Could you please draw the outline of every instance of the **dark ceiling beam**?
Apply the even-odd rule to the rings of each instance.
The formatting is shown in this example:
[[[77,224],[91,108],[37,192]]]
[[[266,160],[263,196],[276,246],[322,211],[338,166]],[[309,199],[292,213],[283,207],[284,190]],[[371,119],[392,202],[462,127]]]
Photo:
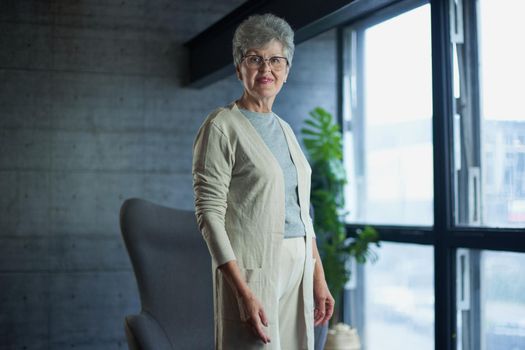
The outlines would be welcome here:
[[[353,21],[372,12],[398,1],[395,0],[258,0],[249,0],[217,22],[184,44],[189,50],[189,86],[201,88],[208,85],[234,73],[231,43],[235,29],[248,16],[254,14],[272,13],[287,20],[295,31],[295,43],[298,44],[337,26]]]

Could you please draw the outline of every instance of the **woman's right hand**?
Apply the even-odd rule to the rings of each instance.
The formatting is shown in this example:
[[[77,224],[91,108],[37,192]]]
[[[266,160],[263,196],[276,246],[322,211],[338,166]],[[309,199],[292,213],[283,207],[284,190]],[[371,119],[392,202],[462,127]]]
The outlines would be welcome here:
[[[262,305],[253,293],[247,293],[247,295],[243,296],[242,299],[248,319],[246,321],[250,326],[255,335],[261,339],[264,344],[270,343],[270,338],[266,333],[263,327],[268,327],[268,320]]]
[[[231,285],[236,294],[237,301],[241,303],[244,310],[240,310],[241,314],[241,319],[245,319],[256,336],[265,344],[271,342],[263,327],[268,327],[268,320],[261,302],[256,297],[242,277],[240,270],[235,260],[232,260],[218,267],[225,276],[227,280]]]

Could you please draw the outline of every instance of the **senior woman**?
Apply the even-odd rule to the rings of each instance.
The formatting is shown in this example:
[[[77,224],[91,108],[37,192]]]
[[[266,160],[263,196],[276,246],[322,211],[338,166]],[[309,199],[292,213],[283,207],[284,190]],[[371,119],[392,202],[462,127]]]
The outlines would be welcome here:
[[[329,321],[333,311],[334,300],[327,287],[309,212],[310,180],[311,170],[290,126],[272,111],[274,100],[288,77],[294,51],[293,32],[287,22],[271,14],[251,16],[236,29],[233,40],[233,56],[237,76],[244,88],[242,96],[231,104],[213,111],[205,120],[196,137],[193,152],[193,179],[197,220],[212,257],[215,318],[215,337],[216,349],[234,350],[259,349],[277,349],[282,350],[313,349],[313,326]]]

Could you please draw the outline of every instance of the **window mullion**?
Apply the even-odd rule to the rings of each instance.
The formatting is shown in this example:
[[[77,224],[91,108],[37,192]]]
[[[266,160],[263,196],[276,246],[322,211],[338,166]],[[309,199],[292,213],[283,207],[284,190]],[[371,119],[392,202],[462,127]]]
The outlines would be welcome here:
[[[435,252],[434,256],[435,268],[435,349],[444,350],[452,350],[456,348],[455,291],[455,252],[450,243],[450,231],[453,216],[451,196],[451,180],[453,172],[450,156],[452,148],[452,130],[453,102],[451,64],[451,50],[449,26],[450,21],[449,5],[448,1],[431,0],[432,41],[433,112],[434,186],[434,220]]]

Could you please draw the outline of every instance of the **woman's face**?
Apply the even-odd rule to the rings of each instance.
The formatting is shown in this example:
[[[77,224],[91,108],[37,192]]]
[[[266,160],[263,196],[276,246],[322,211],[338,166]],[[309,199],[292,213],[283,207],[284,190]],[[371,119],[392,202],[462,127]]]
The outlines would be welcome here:
[[[243,83],[246,92],[254,98],[260,100],[274,99],[279,92],[287,78],[289,70],[288,64],[283,70],[276,70],[271,67],[268,61],[265,62],[257,68],[250,68],[245,58],[237,67],[237,74],[239,78]],[[244,55],[257,55],[266,59],[277,56],[281,57],[285,57],[282,44],[276,40],[272,40],[268,44],[261,48],[255,49],[249,49]]]

